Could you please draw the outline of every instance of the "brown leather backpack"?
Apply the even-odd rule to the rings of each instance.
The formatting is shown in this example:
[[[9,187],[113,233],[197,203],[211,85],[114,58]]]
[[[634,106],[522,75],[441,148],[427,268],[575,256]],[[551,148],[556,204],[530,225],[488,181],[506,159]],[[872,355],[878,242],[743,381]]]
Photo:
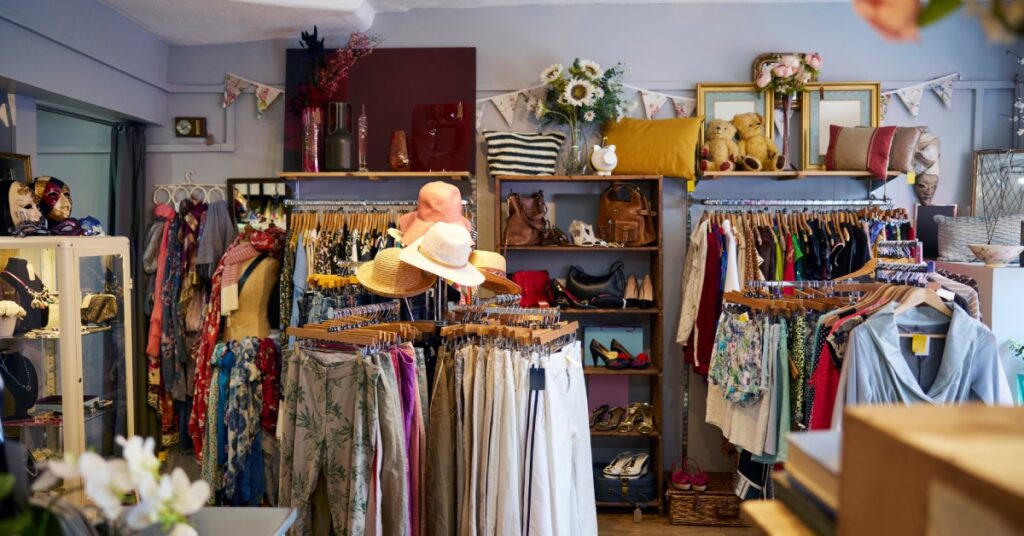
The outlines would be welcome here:
[[[601,195],[596,233],[598,237],[608,241],[620,243],[626,246],[644,246],[656,241],[657,237],[654,222],[655,212],[650,210],[649,201],[636,185],[628,183],[613,183]],[[629,195],[628,200],[621,200],[621,190],[625,190]]]
[[[504,246],[530,246],[540,244],[543,231],[546,227],[546,205],[544,201],[542,192],[537,192],[524,199],[518,193],[513,193],[508,196],[507,201],[509,216],[506,222],[504,238],[503,242]]]

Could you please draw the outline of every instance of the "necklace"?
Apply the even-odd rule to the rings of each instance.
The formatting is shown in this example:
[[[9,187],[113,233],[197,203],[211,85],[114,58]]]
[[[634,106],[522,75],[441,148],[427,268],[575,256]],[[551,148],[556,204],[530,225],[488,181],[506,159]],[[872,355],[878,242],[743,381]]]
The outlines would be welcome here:
[[[18,378],[14,376],[7,366],[7,357],[13,354],[0,353],[0,356],[3,356],[3,359],[0,359],[0,366],[6,374],[13,381],[19,386],[23,388],[26,391],[31,391],[31,375],[29,370],[29,366],[26,362],[24,366],[25,384],[21,383]],[[28,359],[22,358],[26,361]]]
[[[42,290],[38,291],[31,288],[17,276],[9,271],[5,270],[2,273],[7,275],[18,283],[27,294],[32,298],[31,307],[38,309],[46,309],[51,304],[56,303],[56,297],[43,284]]]

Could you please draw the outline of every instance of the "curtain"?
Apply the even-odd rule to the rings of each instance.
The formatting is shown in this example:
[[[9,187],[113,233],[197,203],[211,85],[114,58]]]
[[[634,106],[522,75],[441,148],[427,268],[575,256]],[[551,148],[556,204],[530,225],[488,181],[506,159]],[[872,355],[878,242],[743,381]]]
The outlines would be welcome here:
[[[133,392],[135,404],[135,434],[157,437],[159,432],[155,415],[146,403],[147,370],[145,353],[146,329],[147,320],[143,314],[146,288],[141,258],[143,252],[146,227],[144,191],[146,187],[145,170],[146,147],[145,126],[139,123],[125,122],[114,125],[111,130],[110,175],[110,209],[108,231],[109,235],[129,237],[130,243],[131,276],[134,282],[132,300],[133,318],[127,320],[131,325],[133,345],[131,358],[133,365]]]

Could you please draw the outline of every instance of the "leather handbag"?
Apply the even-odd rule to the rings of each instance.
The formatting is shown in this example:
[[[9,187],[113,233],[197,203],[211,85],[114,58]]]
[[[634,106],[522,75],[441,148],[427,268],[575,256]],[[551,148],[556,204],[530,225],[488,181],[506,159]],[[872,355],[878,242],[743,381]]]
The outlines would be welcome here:
[[[525,307],[548,307],[547,290],[550,278],[547,271],[540,270],[538,271],[519,271],[512,274],[512,280],[521,287],[522,291],[520,301],[520,306]]]
[[[607,273],[600,275],[589,275],[582,268],[575,264],[570,267],[566,282],[566,289],[577,298],[583,300],[591,300],[600,298],[601,303],[609,299],[623,302],[619,307],[624,306],[624,295],[626,279],[623,270],[623,265],[622,261],[617,261],[611,267]]]
[[[112,294],[99,293],[95,294],[88,294],[82,299],[81,319],[84,324],[100,324],[105,323],[116,318],[119,310],[116,297]]]
[[[519,194],[513,193],[508,196],[507,201],[509,216],[506,222],[505,233],[503,241],[504,246],[533,246],[541,243],[542,233],[546,227],[546,205],[543,201],[543,192],[538,192],[524,199]]]
[[[628,183],[614,183],[601,194],[596,233],[598,237],[610,242],[622,243],[626,246],[643,246],[654,242],[657,238],[654,222],[655,212],[650,210],[649,201],[636,185]],[[626,200],[621,199],[623,191],[629,195]]]

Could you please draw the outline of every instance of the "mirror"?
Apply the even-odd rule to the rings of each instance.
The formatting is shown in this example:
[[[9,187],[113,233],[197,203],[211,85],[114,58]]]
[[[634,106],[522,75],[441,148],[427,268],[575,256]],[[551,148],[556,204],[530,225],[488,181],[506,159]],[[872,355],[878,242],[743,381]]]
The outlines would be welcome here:
[[[28,155],[0,152],[0,180],[15,180],[26,184],[31,181],[33,177],[31,167],[31,157]]]
[[[240,230],[249,224],[254,228],[264,229],[271,223],[282,229],[286,228],[286,216],[284,200],[291,197],[290,189],[284,180],[277,178],[233,178],[227,180],[229,208]]]

